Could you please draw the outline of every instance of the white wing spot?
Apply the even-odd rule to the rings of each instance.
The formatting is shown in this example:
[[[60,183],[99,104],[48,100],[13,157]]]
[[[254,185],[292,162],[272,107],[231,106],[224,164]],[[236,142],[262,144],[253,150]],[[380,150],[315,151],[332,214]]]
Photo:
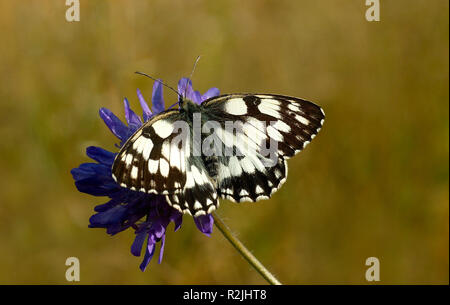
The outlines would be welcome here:
[[[265,98],[264,97],[263,102],[270,103],[276,106],[280,106],[281,104],[280,100],[279,100],[275,98]]]
[[[133,155],[130,153],[131,154],[127,154],[125,161],[125,162],[127,166],[131,165],[133,159]]]
[[[230,157],[228,166],[230,170],[231,175],[234,176],[240,176],[242,173],[242,169],[237,158],[235,156],[231,156],[233,157]]]
[[[304,125],[309,125],[310,121],[309,123],[309,120],[300,115],[297,115],[295,116],[296,120],[297,120]]]
[[[191,188],[195,186],[195,183],[193,177],[192,172],[188,171],[186,175],[186,182],[184,188]]]
[[[170,164],[171,166],[176,168],[179,170],[181,170],[181,166],[180,151],[175,145],[172,145],[170,148]]]
[[[170,160],[170,143],[168,139],[167,141],[166,141],[162,144],[161,151],[162,156],[166,158],[168,160]]]
[[[202,209],[202,206],[200,202],[196,201],[195,200],[194,206],[193,206],[195,210]]]
[[[271,107],[272,105],[266,102],[267,103],[262,102],[265,100],[261,100],[263,101],[258,105],[258,110],[262,113],[269,115],[278,119],[281,119],[281,115],[278,110],[275,109],[273,109],[277,107]]]
[[[206,215],[206,212],[202,210],[200,210],[196,212],[194,216],[195,217],[202,215]]]
[[[257,185],[255,189],[255,193],[257,194],[261,194],[265,192],[264,191],[261,187],[260,185]]]
[[[164,159],[160,159],[159,163],[160,165],[160,171],[162,176],[167,177],[168,177],[169,171],[169,163]]]
[[[138,167],[134,166],[133,166],[131,170],[131,171],[130,175],[132,179],[137,179],[138,173]]]
[[[250,194],[244,189],[242,189],[239,195],[242,197],[247,196]]]
[[[231,176],[231,174],[229,168],[220,163],[220,165],[218,171],[218,175],[220,178],[220,180],[224,180],[224,179],[232,177]]]
[[[291,111],[296,112],[300,112],[300,108],[298,107],[299,106],[295,104],[291,102],[291,103],[288,104],[288,107]]]
[[[291,127],[284,122],[280,120],[277,120],[275,124],[271,125],[275,128],[280,131],[282,131],[286,133],[289,133],[291,131]]]
[[[208,209],[207,213],[209,214],[213,212],[215,209],[216,211],[216,207],[213,205],[211,205]]]
[[[248,197],[242,197],[238,200],[241,202],[253,202],[252,199],[251,199]]]
[[[201,173],[197,167],[193,165],[191,167],[192,177],[193,175],[193,180],[197,182],[197,183],[204,184],[201,182],[206,182],[204,178],[205,178],[203,173]]]
[[[157,172],[158,171],[158,167],[159,161],[157,160],[149,159],[148,164],[148,168],[149,172],[153,174]]]
[[[255,172],[255,168],[250,158],[246,157],[240,161],[240,163],[242,168],[246,173],[250,173],[250,174]]]
[[[148,160],[153,147],[154,146],[152,141],[150,138],[142,137],[142,144],[140,145],[144,146],[143,153],[142,152],[144,160]]]
[[[278,169],[276,169],[274,173],[277,179],[279,179],[282,175],[281,171]]]
[[[281,142],[284,140],[283,136],[279,133],[280,132],[271,126],[268,126],[267,128],[267,132],[270,137],[276,141]]]
[[[143,137],[138,137],[135,142],[134,142],[132,147],[133,147],[134,151],[135,149],[138,154],[141,154],[143,150],[145,147],[142,142],[144,141]]]
[[[233,115],[243,115],[247,114],[247,106],[245,102],[242,98],[233,98],[235,99],[230,99],[225,105],[225,111]]]
[[[152,127],[157,135],[164,139],[168,137],[168,136],[172,134],[174,128],[173,125],[168,122],[164,120],[157,120],[152,126]]]

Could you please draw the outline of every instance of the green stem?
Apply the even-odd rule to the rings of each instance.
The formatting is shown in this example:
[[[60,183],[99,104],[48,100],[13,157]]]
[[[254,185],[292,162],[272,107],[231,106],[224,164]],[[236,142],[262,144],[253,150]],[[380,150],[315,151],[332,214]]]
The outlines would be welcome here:
[[[230,230],[216,213],[214,213],[214,223],[221,232],[225,237],[251,265],[255,268],[258,273],[272,285],[281,285],[281,283],[270,273],[252,253],[244,246],[242,242],[233,235]]]

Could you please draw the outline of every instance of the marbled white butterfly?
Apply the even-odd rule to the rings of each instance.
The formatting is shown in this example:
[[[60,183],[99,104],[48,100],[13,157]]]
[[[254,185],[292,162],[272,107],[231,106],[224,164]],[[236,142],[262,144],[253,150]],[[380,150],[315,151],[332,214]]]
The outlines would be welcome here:
[[[169,109],[153,117],[134,133],[122,147],[113,164],[112,171],[114,180],[122,186],[132,190],[165,195],[168,203],[181,212],[196,216],[209,214],[219,206],[219,198],[226,198],[235,202],[256,201],[269,198],[285,182],[287,175],[287,160],[303,149],[316,135],[322,127],[325,116],[323,110],[312,102],[288,96],[265,94],[229,94],[210,98],[199,105],[180,95],[179,109]]]

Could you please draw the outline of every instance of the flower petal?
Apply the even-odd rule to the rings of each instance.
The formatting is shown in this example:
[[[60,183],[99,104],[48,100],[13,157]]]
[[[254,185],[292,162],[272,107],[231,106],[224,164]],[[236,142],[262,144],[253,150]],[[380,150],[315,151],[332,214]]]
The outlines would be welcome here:
[[[117,198],[114,198],[103,204],[98,205],[94,207],[94,211],[99,212],[103,212],[114,207],[115,206],[119,205],[121,203],[119,199],[118,201]]]
[[[202,100],[202,97],[199,91],[194,91],[191,97],[190,96],[190,100],[191,100],[197,104],[201,104]]]
[[[102,148],[94,146],[91,146],[87,147],[86,152],[87,156],[100,163],[107,165],[112,165],[116,154],[108,151]]]
[[[76,181],[88,178],[93,176],[96,175],[96,170],[99,166],[99,164],[95,163],[83,163],[77,168],[73,168],[71,171],[73,178]]]
[[[165,227],[163,223],[162,223],[164,219],[163,217],[160,218],[155,220],[152,225],[151,228],[151,232],[153,236],[157,239],[160,239],[165,233]]]
[[[131,247],[131,253],[135,256],[140,256],[141,254],[142,247],[145,240],[148,235],[149,234],[145,231],[144,231],[137,234],[136,235],[135,239]]]
[[[211,88],[203,94],[201,98],[202,102],[210,98],[215,97],[220,95],[220,92],[218,88],[213,88],[215,87]]]
[[[111,196],[113,193],[118,191],[118,185],[114,182],[106,182],[102,179],[97,177],[88,178],[76,181],[75,184],[77,188],[80,192],[86,193],[95,196]]]
[[[97,213],[91,216],[89,220],[90,224],[89,226],[92,227],[105,227],[111,224],[117,223],[122,221],[123,218],[127,211],[127,208],[124,206],[118,205],[104,212]]]
[[[161,264],[163,256],[164,249],[165,243],[165,234],[164,234],[161,239],[161,244],[159,256],[158,263]]]
[[[174,222],[174,231],[176,231],[181,227],[182,221],[182,214],[180,212],[176,211],[175,212],[174,211],[170,217],[170,220]]]
[[[196,217],[194,217],[194,221],[198,229],[203,233],[208,236],[212,233],[212,229],[214,221],[214,219],[211,214],[207,214],[209,215],[203,215]]]
[[[101,108],[99,112],[100,115],[103,120],[108,127],[114,135],[122,141],[126,141],[131,135],[132,133],[128,127],[108,109],[106,108]]]
[[[139,89],[137,89],[137,93],[138,97],[141,107],[143,110],[143,116],[144,122],[148,121],[152,116],[152,113],[147,103],[144,98]]]
[[[178,93],[182,96],[191,99],[194,93],[194,91],[192,87],[192,82],[190,79],[186,78],[181,78],[178,83]]]
[[[83,163],[77,168],[72,169],[71,173],[75,181],[75,184],[78,190],[81,192],[87,193],[96,196],[110,196],[120,190],[120,188],[114,180],[112,179],[110,166],[102,164],[94,163]]]
[[[162,85],[159,81],[155,81],[153,88],[152,97],[152,109],[155,114],[157,114],[165,110],[163,94]]]
[[[186,78],[181,78],[178,83],[178,93],[184,97],[198,104],[201,104],[202,100],[202,96],[199,91],[194,91],[192,86],[192,82],[190,79]]]
[[[110,182],[113,181],[111,175],[111,169],[109,165],[102,164],[96,163],[83,163],[77,168],[72,169],[71,172],[75,181],[91,178],[97,178],[102,179],[106,182]]]
[[[137,130],[142,124],[142,122],[139,116],[137,115],[131,110],[128,100],[125,98],[124,100],[125,114],[127,122],[129,126],[132,130],[133,132]]]
[[[155,243],[152,242],[149,235],[148,242],[148,244],[144,258],[140,266],[141,271],[145,271],[145,270],[153,256],[155,249]]]

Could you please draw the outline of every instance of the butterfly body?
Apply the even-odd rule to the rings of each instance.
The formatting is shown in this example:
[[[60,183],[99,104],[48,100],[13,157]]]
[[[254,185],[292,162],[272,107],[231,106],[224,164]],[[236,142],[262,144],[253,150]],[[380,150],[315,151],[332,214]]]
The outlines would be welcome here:
[[[287,160],[305,147],[315,136],[322,126],[324,119],[323,109],[308,101],[288,96],[265,94],[230,94],[210,98],[199,105],[186,98],[179,98],[179,109],[166,110],[147,121],[122,147],[113,164],[112,170],[113,178],[123,187],[138,191],[165,195],[168,203],[177,210],[196,216],[204,215],[212,212],[219,206],[219,198],[225,198],[236,202],[266,200],[283,184],[287,176]]]

